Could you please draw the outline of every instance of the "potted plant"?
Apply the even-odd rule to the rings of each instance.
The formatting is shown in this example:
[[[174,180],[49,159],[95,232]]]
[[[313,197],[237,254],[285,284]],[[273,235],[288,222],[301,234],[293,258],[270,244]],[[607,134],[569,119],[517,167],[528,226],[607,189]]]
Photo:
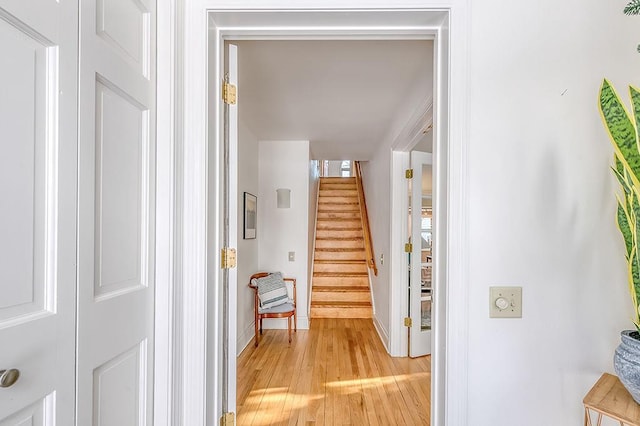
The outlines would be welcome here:
[[[599,100],[601,113],[615,151],[615,165],[612,169],[623,190],[618,198],[617,223],[625,242],[629,289],[634,310],[633,321],[637,329],[621,331],[621,343],[615,351],[614,360],[614,368],[620,379],[636,402],[640,403],[640,308],[638,304],[640,297],[640,152],[638,131],[640,127],[640,91],[630,86],[630,92],[633,114],[629,114],[611,84],[605,79],[601,87]]]

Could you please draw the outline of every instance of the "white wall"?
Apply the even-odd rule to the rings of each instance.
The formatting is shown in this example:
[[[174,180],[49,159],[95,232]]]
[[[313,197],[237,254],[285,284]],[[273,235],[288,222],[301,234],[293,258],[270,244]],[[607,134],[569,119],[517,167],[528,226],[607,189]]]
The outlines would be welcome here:
[[[373,295],[374,309],[374,322],[385,346],[390,350],[389,343],[390,321],[390,294],[392,286],[399,286],[406,288],[408,282],[392,282],[390,268],[391,264],[392,250],[396,250],[396,255],[404,256],[403,246],[391,248],[391,232],[390,228],[391,218],[391,158],[392,146],[397,143],[396,138],[405,128],[415,113],[416,106],[424,104],[432,96],[433,76],[430,72],[414,87],[404,97],[405,101],[399,107],[396,115],[393,119],[384,143],[377,150],[370,161],[362,162],[363,184],[371,229],[374,251],[378,268],[378,276],[371,275],[371,287]],[[432,53],[432,44],[425,42],[425,56],[430,57]],[[385,260],[384,264],[380,263],[381,254]],[[405,311],[402,317],[407,316]]]
[[[259,192],[258,179],[258,139],[241,120],[239,123],[238,172],[238,241],[237,254],[238,258],[237,265],[238,270],[237,325],[238,334],[237,343],[237,352],[238,356],[254,336],[254,298],[253,291],[247,286],[250,276],[259,271],[258,261],[259,257],[259,241],[261,237],[261,232],[257,232],[256,239],[243,239],[244,217],[244,191],[257,196]],[[258,221],[258,231],[261,225]]]
[[[306,284],[307,290],[307,295],[311,295],[312,278],[313,270],[313,264],[315,245],[316,222],[317,212],[317,201],[319,189],[320,166],[321,162],[318,160],[311,160],[309,163],[309,208],[308,237],[308,280]],[[308,297],[308,305],[304,309],[310,310],[311,297]]]
[[[281,271],[284,275],[297,278],[298,328],[308,328],[308,314],[306,310],[307,303],[309,216],[309,168],[310,154],[308,141],[259,141],[259,184],[258,207],[259,259],[259,269],[266,271]],[[277,209],[276,204],[276,192],[278,188],[291,188],[291,209]],[[264,328],[286,328],[286,319],[272,319],[264,321]],[[290,262],[287,256],[290,251],[295,251],[295,262]]]
[[[367,207],[372,238],[373,248],[378,271],[377,277],[370,273],[371,282],[372,300],[374,304],[374,321],[379,334],[385,346],[389,350],[389,325],[390,300],[389,296],[391,283],[390,274],[390,188],[390,159],[388,155],[376,155],[371,161],[361,162],[363,178],[363,185]],[[386,259],[383,265],[380,261],[382,255]],[[390,155],[390,148],[383,151]]]
[[[470,425],[582,425],[582,398],[603,371],[612,371],[612,357],[622,329],[632,327],[622,243],[614,222],[616,185],[609,169],[613,155],[598,113],[597,96],[602,77],[609,77],[623,93],[628,83],[640,84],[640,55],[634,51],[640,39],[640,19],[621,14],[627,0],[608,0],[515,2],[506,0],[474,0],[470,33],[469,154],[470,207],[469,412]],[[488,319],[488,287],[494,285],[523,286],[523,319]]]

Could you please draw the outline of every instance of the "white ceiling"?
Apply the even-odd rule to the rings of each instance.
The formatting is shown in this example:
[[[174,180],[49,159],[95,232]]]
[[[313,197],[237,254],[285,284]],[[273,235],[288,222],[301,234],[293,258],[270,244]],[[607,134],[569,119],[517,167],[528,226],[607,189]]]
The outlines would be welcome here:
[[[368,160],[383,141],[395,136],[398,124],[408,121],[412,110],[432,96],[433,42],[425,40],[360,40],[254,41],[244,40],[233,42],[239,49],[239,76],[238,93],[239,119],[261,140],[310,140],[312,158],[318,159],[335,159]]]

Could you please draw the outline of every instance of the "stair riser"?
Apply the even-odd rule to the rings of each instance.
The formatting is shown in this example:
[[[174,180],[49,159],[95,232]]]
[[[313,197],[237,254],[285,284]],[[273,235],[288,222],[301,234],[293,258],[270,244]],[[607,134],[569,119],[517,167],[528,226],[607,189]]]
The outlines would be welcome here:
[[[331,308],[311,307],[311,318],[372,318],[372,308],[346,308],[342,307],[338,308]]]
[[[328,263],[317,263],[317,261],[314,265],[314,272],[327,272],[340,273],[353,272],[366,273],[368,269],[364,263],[358,264],[350,264]]]
[[[312,301],[323,302],[332,302],[336,301],[347,302],[370,302],[370,294],[367,292],[324,292],[322,291],[318,292],[314,291],[312,295]]]
[[[360,212],[359,211],[355,212],[319,212],[317,216],[318,220],[331,219],[347,219],[360,220]]]
[[[364,286],[368,287],[369,281],[367,275],[362,277],[313,277],[312,282],[313,286]]]
[[[349,196],[345,195],[337,196],[325,196],[321,193],[318,200],[319,204],[342,204],[346,203],[353,204],[358,204],[358,200],[357,195]]]
[[[357,191],[357,187],[356,184],[342,184],[326,183],[322,183],[320,186],[320,191],[329,191],[333,190],[340,191]]]
[[[324,229],[345,229],[361,228],[361,224],[359,220],[317,220],[317,230]]]
[[[334,183],[345,184],[349,183],[351,184],[355,184],[355,178],[353,177],[344,178],[340,177],[321,177],[320,180],[321,183]]]
[[[357,248],[364,249],[364,245],[363,240],[359,239],[349,240],[339,240],[325,239],[316,240],[316,248]]]
[[[365,257],[364,251],[360,252],[326,252],[316,251],[314,258],[317,260],[363,260]]]
[[[331,212],[355,212],[359,213],[360,212],[358,204],[328,204],[318,203],[318,213]]]
[[[331,197],[348,197],[357,199],[358,195],[356,188],[334,189],[329,189],[321,188],[319,194],[320,198]]]
[[[336,230],[318,229],[316,233],[316,238],[326,239],[335,238],[362,238],[364,233],[360,230]]]

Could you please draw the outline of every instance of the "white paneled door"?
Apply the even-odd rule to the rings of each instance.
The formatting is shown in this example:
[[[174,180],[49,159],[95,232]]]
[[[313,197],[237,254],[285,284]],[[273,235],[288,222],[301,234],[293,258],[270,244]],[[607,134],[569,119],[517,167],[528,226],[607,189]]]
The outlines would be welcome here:
[[[154,303],[155,133],[155,0],[81,0],[80,5],[81,26],[80,33],[79,159],[79,233],[77,393],[77,424],[100,426],[152,425]]]
[[[41,0],[0,0],[0,425],[74,425],[74,399],[76,248],[77,61],[77,2]]]
[[[412,246],[410,266],[410,312],[411,324],[409,338],[409,357],[417,357],[431,354],[432,342],[432,313],[433,287],[432,283],[433,267],[432,237],[433,233],[433,213],[432,154],[416,151],[411,151],[411,168],[413,172],[413,177],[411,181],[411,236]]]

